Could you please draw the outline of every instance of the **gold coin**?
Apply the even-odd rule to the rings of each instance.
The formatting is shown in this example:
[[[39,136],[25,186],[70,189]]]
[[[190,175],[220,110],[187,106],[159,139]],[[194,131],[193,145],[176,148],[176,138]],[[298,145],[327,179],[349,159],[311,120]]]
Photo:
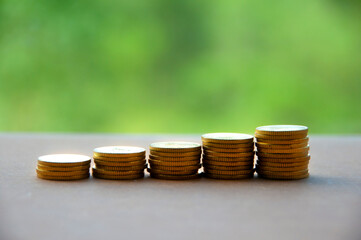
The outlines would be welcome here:
[[[269,167],[260,165],[256,165],[257,172],[259,170],[260,172],[264,171],[277,172],[288,172],[301,171],[309,168],[308,167],[308,166],[289,167]]]
[[[142,166],[146,164],[146,160],[130,162],[121,162],[103,161],[95,159],[94,159],[94,163],[98,166],[98,165],[107,166],[119,167],[130,166]]]
[[[206,174],[211,173],[209,174],[224,175],[248,175],[254,172],[254,170],[253,169],[249,170],[245,170],[231,171],[216,170],[208,168],[204,168],[204,171]]]
[[[186,175],[178,176],[162,174],[151,173],[150,176],[153,178],[168,180],[185,180],[196,179],[200,178],[201,175],[197,173],[190,175]]]
[[[264,143],[258,142],[255,144],[257,148],[263,149],[267,148],[276,149],[294,149],[303,148],[308,146],[308,141],[306,142],[295,144],[274,144]]]
[[[166,171],[188,171],[197,170],[201,167],[200,163],[199,165],[189,166],[180,167],[174,166],[168,166],[156,165],[156,169]],[[154,166],[153,167],[154,169]]]
[[[304,150],[303,152],[291,153],[269,153],[261,152],[257,151],[256,154],[258,156],[268,158],[299,158],[308,156],[309,154],[308,150]]]
[[[269,174],[263,174],[257,173],[259,177],[267,179],[282,180],[297,180],[307,178],[309,175],[309,173],[301,174],[302,175],[288,176],[284,176]]]
[[[201,145],[197,143],[189,142],[158,142],[150,144],[150,151],[163,152],[173,152],[171,153],[177,152],[181,152],[181,153],[185,152],[189,152],[200,151],[201,149]]]
[[[167,171],[154,168],[148,168],[147,171],[152,174],[157,174],[172,175],[177,176],[192,175],[198,173],[198,169],[185,171]]]
[[[95,166],[98,170],[99,169],[110,171],[139,171],[144,170],[147,166],[147,164],[143,165],[135,166],[117,166],[119,167],[109,166],[99,165],[95,164]]]
[[[150,153],[150,154],[154,156],[165,157],[170,157],[174,158],[179,157],[183,157],[200,156],[201,154],[201,150],[194,151],[188,152],[163,152],[151,150]]]
[[[202,159],[205,159],[213,161],[222,162],[247,162],[252,161],[253,163],[254,155],[247,157],[216,157],[202,154]]]
[[[103,161],[120,162],[126,162],[141,161],[145,160],[145,156],[133,157],[106,157],[96,156],[92,158],[94,159]]]
[[[248,179],[253,177],[254,175],[254,173],[253,173],[246,175],[220,175],[208,173],[205,173],[204,176],[208,178],[224,180],[233,180]]]
[[[167,162],[156,160],[149,159],[149,165],[150,163],[151,167],[164,166],[173,166],[173,167],[177,166],[181,167],[190,166],[198,166],[200,164],[200,160],[198,159],[193,161],[175,162]]]
[[[185,157],[171,157],[157,156],[149,154],[149,159],[163,161],[174,162],[185,161],[189,161],[198,160],[199,162],[200,157],[199,155],[195,156]]]
[[[257,141],[261,141],[265,139],[268,140],[290,140],[303,139],[308,136],[306,135],[287,135],[281,136],[283,135],[278,136],[274,135],[270,135],[258,134],[256,132],[255,137]]]
[[[98,173],[104,175],[114,175],[118,176],[131,175],[136,175],[141,173],[144,172],[144,169],[132,171],[112,171],[108,170],[100,169],[93,167],[92,170],[93,174],[96,173],[96,174]]]
[[[309,139],[308,137],[300,139],[287,140],[283,140],[265,139],[256,139],[257,141],[257,143],[271,144],[288,145],[293,144],[308,143]]]
[[[217,143],[203,142],[203,146],[206,147],[213,148],[249,148],[254,146],[254,145],[253,141],[249,143],[235,144],[221,144]]]
[[[303,135],[307,136],[308,132],[308,127],[299,125],[270,125],[266,126],[256,127],[256,134],[269,135],[279,136],[292,135]]]
[[[308,169],[296,171],[283,172],[269,171],[258,169],[256,169],[257,173],[258,173],[262,175],[266,175],[283,176],[296,176],[303,175],[307,173],[308,173]]]
[[[58,172],[56,171],[65,172],[69,172],[83,170],[88,170],[88,172],[90,168],[90,164],[82,166],[66,167],[55,167],[39,164],[38,163],[37,167],[39,170],[46,171],[53,171]]]
[[[89,165],[91,161],[91,158],[87,156],[83,155],[73,154],[51,154],[53,155],[48,155],[40,156],[38,159],[38,164],[44,165],[46,166],[50,166],[58,167],[56,166],[67,167],[80,166]]]
[[[235,162],[235,161],[232,162],[218,161],[206,159],[203,159],[203,164],[208,165],[206,164],[210,164],[220,166],[227,166],[231,167],[232,166],[246,166],[252,164],[253,164],[253,158],[252,160],[244,161]]]
[[[211,156],[212,157],[237,157],[241,158],[241,157],[245,158],[246,157],[250,157],[254,156],[254,152],[238,153],[225,153],[215,152],[207,150],[205,150],[204,153],[207,157]]]
[[[253,142],[253,137],[252,135],[236,133],[210,133],[202,135],[202,142],[205,143],[212,143],[229,144],[227,143],[236,144],[249,143]]]
[[[307,154],[309,150],[309,146],[302,148],[286,149],[282,149],[266,148],[257,148],[257,151],[265,153],[292,153],[307,152]]]
[[[252,152],[254,151],[254,147],[242,148],[220,148],[208,147],[204,146],[204,149],[208,151],[216,152],[231,153],[243,153]]]
[[[134,180],[139,179],[144,177],[144,172],[139,174],[131,175],[109,175],[98,173],[94,173],[93,171],[93,177],[101,179],[112,180]]]
[[[204,169],[209,169],[223,171],[242,171],[249,170],[253,169],[253,162],[252,164],[241,166],[220,166],[212,164],[203,164]]]
[[[44,175],[40,173],[38,173],[37,176],[39,178],[49,180],[66,181],[77,180],[86,179],[84,178],[89,178],[89,173],[87,174],[82,175],[66,176],[56,176]]]
[[[36,170],[37,174],[39,174],[49,176],[73,176],[84,175],[89,173],[89,169],[84,170],[80,171],[62,171],[64,172],[56,171],[49,171],[39,170],[37,167]]]
[[[124,157],[137,157],[144,156],[145,159],[145,155],[146,151],[145,149],[140,147],[126,146],[108,146],[104,147],[101,147],[93,149],[94,157],[115,157],[119,158]]]
[[[258,160],[264,162],[282,163],[295,163],[308,161],[310,160],[310,156],[308,153],[308,155],[304,157],[294,158],[269,158],[265,157],[257,156]]]
[[[282,168],[285,167],[285,168],[292,167],[300,167],[302,166],[307,168],[308,164],[309,164],[309,160],[301,162],[289,163],[278,163],[263,161],[258,160],[257,163],[258,165],[266,167]]]

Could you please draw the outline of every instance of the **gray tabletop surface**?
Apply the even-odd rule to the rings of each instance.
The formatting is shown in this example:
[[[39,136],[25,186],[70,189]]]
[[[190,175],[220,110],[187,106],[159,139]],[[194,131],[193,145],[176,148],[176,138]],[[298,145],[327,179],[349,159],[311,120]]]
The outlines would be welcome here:
[[[0,239],[9,240],[92,239],[273,239],[361,239],[361,136],[310,136],[310,175],[308,179],[293,181],[276,181],[257,178],[233,181],[205,179],[182,181],[173,181],[152,179],[147,175],[144,179],[131,181],[110,181],[90,178],[86,180],[67,182],[50,181],[38,179],[35,172],[37,156],[54,153],[75,153],[91,155],[94,147],[110,145],[129,145],[146,147],[152,142],[164,140],[186,140],[200,142],[200,135],[117,135],[95,134],[40,134],[2,133],[0,137]]]

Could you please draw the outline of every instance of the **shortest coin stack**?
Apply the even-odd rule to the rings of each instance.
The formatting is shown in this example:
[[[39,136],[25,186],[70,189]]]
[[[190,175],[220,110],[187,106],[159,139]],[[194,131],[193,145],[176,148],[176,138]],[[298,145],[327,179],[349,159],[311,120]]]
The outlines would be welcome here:
[[[128,146],[108,146],[106,147],[101,147],[93,149],[93,156],[95,165],[92,169],[93,177],[98,178],[114,180],[130,180],[142,178],[144,177],[144,170],[146,167],[146,151],[144,148]]]
[[[187,142],[158,142],[150,145],[150,153],[149,160],[150,168],[148,168],[148,173],[149,171],[151,177],[160,179],[175,180],[181,180],[194,179],[200,176],[198,172],[200,167],[201,145],[197,143]]]
[[[256,168],[258,175],[263,178],[285,180],[293,180],[306,178],[309,176],[308,167],[310,158],[308,140],[308,128],[304,126],[292,125],[273,125],[269,126],[264,126],[256,128],[255,138],[256,136],[257,158],[258,158]]]
[[[77,180],[87,178],[89,177],[89,173],[91,158],[87,156],[82,155],[70,154],[55,154],[51,155],[45,155],[38,158],[36,171],[38,177],[42,179],[53,180],[64,180],[62,181],[71,180]]]
[[[210,133],[202,135],[203,149],[203,168],[206,177],[218,179],[244,179],[253,177],[254,173],[254,139],[252,135],[236,133]]]

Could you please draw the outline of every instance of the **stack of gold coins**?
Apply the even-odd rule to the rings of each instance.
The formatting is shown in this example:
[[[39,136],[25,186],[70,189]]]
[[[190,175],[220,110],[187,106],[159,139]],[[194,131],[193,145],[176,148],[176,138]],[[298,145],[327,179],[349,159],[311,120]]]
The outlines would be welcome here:
[[[42,179],[53,180],[77,180],[87,178],[89,177],[89,173],[91,158],[87,156],[82,155],[70,154],[54,154],[52,155],[45,155],[38,158],[36,171],[38,177]]]
[[[201,145],[197,143],[187,142],[158,142],[150,144],[149,166],[148,171],[151,177],[161,179],[175,180],[179,180],[194,179],[200,176],[198,172],[200,167],[201,149]]]
[[[256,168],[258,176],[270,179],[289,180],[293,180],[306,178],[309,176],[308,167],[310,158],[308,140],[308,129],[306,126],[290,125],[274,125],[270,126],[264,126],[256,128],[255,138],[256,136],[257,158],[258,158]]]
[[[202,135],[203,151],[203,158],[202,160],[204,173],[206,177],[218,179],[244,179],[253,177],[254,171],[254,139],[252,135],[236,133],[210,133]]]
[[[146,151],[144,148],[128,146],[109,146],[105,147],[101,147],[93,149],[93,157],[95,165],[92,169],[93,175],[96,178],[108,179],[113,180],[130,180],[142,178],[144,177],[144,170],[146,167]]]

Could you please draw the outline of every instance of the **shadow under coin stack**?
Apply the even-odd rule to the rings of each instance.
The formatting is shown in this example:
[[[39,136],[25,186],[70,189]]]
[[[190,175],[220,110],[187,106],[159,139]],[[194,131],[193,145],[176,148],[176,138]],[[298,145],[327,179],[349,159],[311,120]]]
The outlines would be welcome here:
[[[257,157],[258,159],[256,169],[259,176],[263,178],[285,180],[293,180],[307,178],[309,175],[308,170],[308,166],[310,158],[308,140],[308,128],[304,126],[292,125],[274,125],[270,126],[264,126],[256,128],[255,138],[256,136]]]
[[[95,165],[92,169],[93,177],[97,178],[113,180],[132,180],[142,178],[144,177],[144,170],[146,167],[146,151],[144,148],[128,146],[108,146],[106,147],[101,147],[93,149],[93,157]]]
[[[177,180],[181,180],[194,179],[200,177],[199,173],[201,152],[201,145],[197,143],[187,142],[159,142],[150,144],[150,151],[149,162],[150,168],[148,168],[148,173],[149,171],[151,177],[160,179]]]
[[[91,158],[87,156],[82,155],[70,154],[55,154],[51,155],[45,155],[38,158],[36,171],[38,177],[42,179],[53,180],[64,180],[62,181],[71,180],[77,180],[84,179],[89,177],[89,173]]]
[[[203,158],[202,162],[205,176],[210,178],[221,179],[244,179],[253,177],[254,173],[254,139],[252,135],[235,133],[210,133],[202,135],[203,149]]]

